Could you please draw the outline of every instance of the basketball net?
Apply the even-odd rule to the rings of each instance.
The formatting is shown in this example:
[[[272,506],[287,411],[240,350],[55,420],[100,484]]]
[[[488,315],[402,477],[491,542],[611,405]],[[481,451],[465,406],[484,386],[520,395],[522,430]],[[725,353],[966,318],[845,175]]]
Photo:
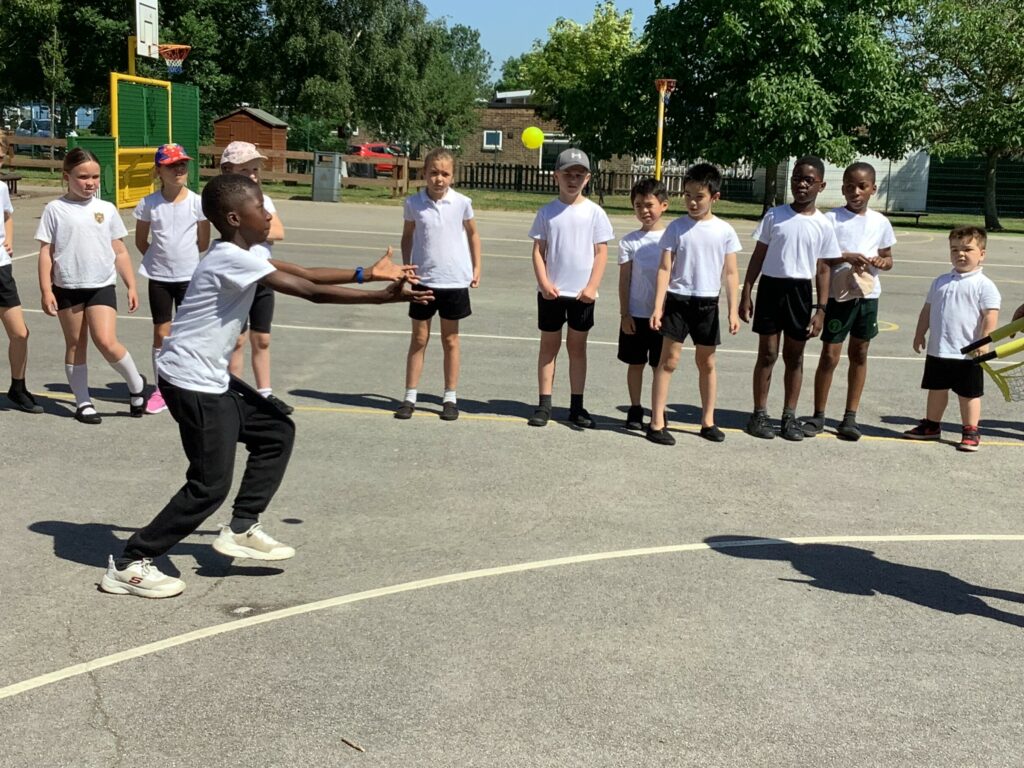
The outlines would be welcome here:
[[[187,45],[171,44],[160,44],[158,47],[160,56],[165,61],[168,75],[172,75],[181,74],[183,70],[183,63],[191,50],[191,46]]]

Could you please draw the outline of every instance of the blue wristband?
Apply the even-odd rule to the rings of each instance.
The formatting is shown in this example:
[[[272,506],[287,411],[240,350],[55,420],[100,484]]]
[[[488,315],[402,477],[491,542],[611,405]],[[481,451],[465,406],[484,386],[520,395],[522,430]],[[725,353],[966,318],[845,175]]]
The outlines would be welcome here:
[[[355,279],[358,284],[364,284],[364,267],[357,267],[355,271]]]

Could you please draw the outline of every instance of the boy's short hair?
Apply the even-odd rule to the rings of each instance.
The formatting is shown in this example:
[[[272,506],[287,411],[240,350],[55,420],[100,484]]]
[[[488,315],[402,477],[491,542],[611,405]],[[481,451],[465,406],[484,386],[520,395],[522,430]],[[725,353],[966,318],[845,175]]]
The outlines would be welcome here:
[[[845,180],[849,174],[857,172],[864,172],[869,173],[873,181],[877,181],[876,170],[870,163],[859,161],[851,164],[844,170],[843,179]]]
[[[821,178],[824,179],[825,169],[824,163],[819,157],[812,155],[808,155],[798,159],[793,166],[794,170],[798,167],[804,165],[810,166],[815,169]]]
[[[426,154],[426,155],[423,159],[423,167],[425,168],[431,163],[437,160],[449,160],[454,170],[455,159],[453,154],[448,148],[442,147],[436,147]]]
[[[653,178],[645,178],[636,182],[631,189],[630,196],[631,205],[635,202],[638,197],[645,197],[651,195],[655,196],[660,202],[666,202],[669,198],[667,189],[661,181]]]
[[[686,170],[683,179],[683,186],[691,182],[696,183],[701,186],[707,188],[711,195],[717,194],[721,191],[722,177],[720,172],[714,165],[707,163],[700,163],[692,166]]]
[[[987,231],[982,227],[970,225],[966,225],[953,228],[949,235],[949,240],[975,240],[981,249],[985,249],[987,245]]]
[[[247,176],[239,174],[225,174],[211,178],[202,191],[201,198],[203,214],[218,228],[222,235],[227,227],[226,220],[226,215],[233,210],[237,210],[247,195],[251,195],[259,199],[261,195],[260,187]]]

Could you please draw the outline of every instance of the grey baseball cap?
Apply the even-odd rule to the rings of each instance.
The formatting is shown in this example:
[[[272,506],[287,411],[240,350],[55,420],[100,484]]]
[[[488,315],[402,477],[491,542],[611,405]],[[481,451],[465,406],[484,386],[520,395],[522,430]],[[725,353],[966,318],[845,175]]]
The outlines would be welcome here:
[[[578,166],[585,168],[588,172],[591,170],[588,156],[582,150],[574,148],[570,148],[561,152],[558,156],[556,161],[554,170],[559,171],[569,167]]]

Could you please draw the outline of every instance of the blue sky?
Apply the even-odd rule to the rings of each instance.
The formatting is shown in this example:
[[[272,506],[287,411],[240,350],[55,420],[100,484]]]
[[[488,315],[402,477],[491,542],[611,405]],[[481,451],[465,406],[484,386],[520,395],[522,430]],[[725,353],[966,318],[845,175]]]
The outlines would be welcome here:
[[[504,59],[528,51],[535,39],[546,40],[548,28],[561,16],[583,23],[592,18],[597,0],[511,0],[495,2],[486,0],[423,0],[432,19],[446,18],[449,24],[462,24],[479,30],[482,47],[489,52],[494,62],[495,75]],[[632,9],[636,31],[640,33],[647,18],[654,10],[654,0],[619,0],[616,5],[620,12]]]

